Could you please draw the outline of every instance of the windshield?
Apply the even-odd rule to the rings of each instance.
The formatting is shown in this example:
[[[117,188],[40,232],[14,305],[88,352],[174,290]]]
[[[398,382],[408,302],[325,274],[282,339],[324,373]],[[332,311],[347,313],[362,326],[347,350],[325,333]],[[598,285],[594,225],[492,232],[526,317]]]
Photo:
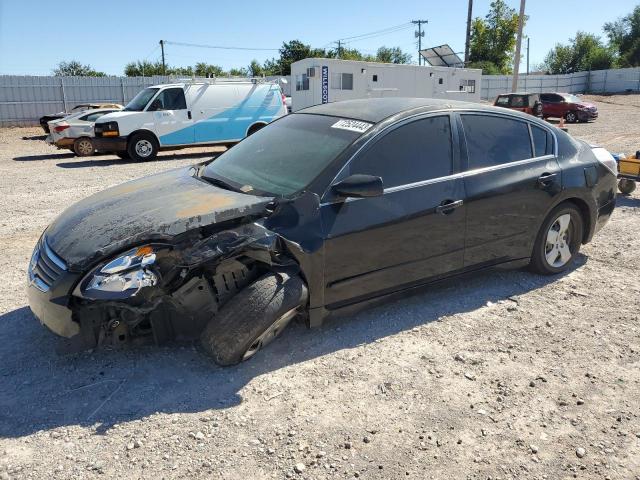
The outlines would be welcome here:
[[[351,143],[363,132],[337,127],[331,127],[341,120],[335,117],[306,114],[290,114],[253,134],[223,154],[205,168],[202,176],[206,178],[222,180],[247,193],[253,190],[279,196],[287,196],[304,189]],[[369,127],[365,122],[356,122]]]
[[[123,111],[142,111],[148,103],[151,98],[156,94],[159,89],[157,88],[146,88],[138,93],[126,106]]]
[[[570,94],[564,94],[563,96],[566,101],[572,103],[582,103],[582,100],[578,97],[574,95]]]

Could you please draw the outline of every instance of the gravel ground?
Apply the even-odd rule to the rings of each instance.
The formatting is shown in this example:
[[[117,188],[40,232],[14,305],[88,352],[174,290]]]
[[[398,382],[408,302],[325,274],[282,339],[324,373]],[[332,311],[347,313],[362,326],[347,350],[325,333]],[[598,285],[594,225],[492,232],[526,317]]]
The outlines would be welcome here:
[[[145,164],[127,163],[109,155],[83,159],[54,150],[38,138],[38,129],[0,129],[0,301],[0,478],[202,478],[243,479],[404,478],[551,479],[579,478],[640,479],[640,335],[638,321],[640,282],[634,275],[640,266],[640,196],[619,197],[619,206],[607,227],[584,249],[574,270],[562,276],[542,278],[523,271],[496,271],[448,282],[412,297],[330,323],[315,332],[293,324],[276,343],[247,363],[222,370],[191,345],[100,350],[62,357],[54,352],[60,341],[37,323],[25,305],[25,272],[31,250],[44,227],[68,205],[98,190],[143,175],[188,164],[211,155],[211,150],[184,150]],[[640,97],[593,97],[601,112],[595,123],[568,126],[572,134],[616,151],[632,152],[640,148],[637,118]]]

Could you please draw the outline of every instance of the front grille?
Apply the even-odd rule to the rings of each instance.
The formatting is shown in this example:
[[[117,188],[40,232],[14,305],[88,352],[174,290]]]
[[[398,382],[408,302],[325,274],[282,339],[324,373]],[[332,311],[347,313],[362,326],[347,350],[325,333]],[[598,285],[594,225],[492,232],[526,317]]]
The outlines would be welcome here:
[[[63,272],[67,270],[67,265],[62,259],[51,250],[46,241],[46,238],[43,237],[36,247],[29,268],[29,277],[31,282],[39,289],[44,292],[48,291]]]

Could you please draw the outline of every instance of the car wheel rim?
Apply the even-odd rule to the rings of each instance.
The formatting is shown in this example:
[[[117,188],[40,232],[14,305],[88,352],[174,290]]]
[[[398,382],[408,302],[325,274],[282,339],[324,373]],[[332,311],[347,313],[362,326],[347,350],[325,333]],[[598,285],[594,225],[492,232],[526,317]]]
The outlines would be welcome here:
[[[251,345],[244,354],[241,361],[245,361],[252,357],[260,350],[273,341],[284,329],[292,319],[296,316],[299,307],[295,307],[285,313],[263,332]]]
[[[151,142],[148,140],[139,140],[136,144],[135,149],[137,154],[141,157],[147,157],[151,155],[153,148]]]
[[[547,233],[545,248],[545,257],[547,262],[551,267],[558,268],[564,266],[571,260],[572,254],[570,246],[571,242],[571,214],[562,214],[551,225]]]
[[[92,153],[93,149],[93,148],[92,144],[88,141],[83,141],[79,143],[78,148],[79,152],[86,155]]]
[[[575,114],[571,113],[570,113],[568,114],[567,115],[567,120],[570,122],[574,122],[576,117],[575,118]]]

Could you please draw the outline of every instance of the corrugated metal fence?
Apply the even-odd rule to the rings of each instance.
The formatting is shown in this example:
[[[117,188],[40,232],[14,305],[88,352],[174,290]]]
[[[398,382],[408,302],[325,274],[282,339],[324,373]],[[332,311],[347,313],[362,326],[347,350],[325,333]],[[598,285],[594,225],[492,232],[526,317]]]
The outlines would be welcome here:
[[[568,93],[607,93],[640,92],[640,68],[627,68],[574,73],[565,75],[520,75],[518,79],[518,91],[537,92],[537,93],[554,91]],[[481,99],[492,100],[499,94],[511,92],[512,82],[512,76],[506,75],[489,76],[483,74],[482,83]]]
[[[44,76],[0,76],[0,126],[23,126],[36,124],[42,115],[69,110],[79,103],[117,103],[125,105],[141,90],[147,86],[165,83],[176,82],[175,78],[165,76],[143,77],[66,77]],[[281,83],[284,93],[288,95],[290,90],[290,83]],[[267,80],[277,80],[281,77],[267,77]]]
[[[150,85],[165,83],[177,80],[167,76],[143,77],[64,77],[42,76],[0,76],[0,126],[34,125],[42,115],[68,110],[81,103],[104,102],[126,104],[142,89]],[[517,90],[534,92],[555,91],[574,93],[603,93],[640,92],[640,68],[629,68],[575,73],[567,75],[520,75]],[[487,100],[493,100],[497,95],[511,91],[512,76],[485,76],[481,80],[481,98]],[[288,76],[288,84],[281,83],[284,93],[290,96],[291,80]],[[268,80],[277,80],[281,77],[267,77]]]

